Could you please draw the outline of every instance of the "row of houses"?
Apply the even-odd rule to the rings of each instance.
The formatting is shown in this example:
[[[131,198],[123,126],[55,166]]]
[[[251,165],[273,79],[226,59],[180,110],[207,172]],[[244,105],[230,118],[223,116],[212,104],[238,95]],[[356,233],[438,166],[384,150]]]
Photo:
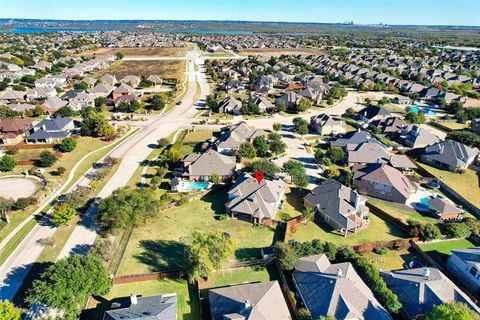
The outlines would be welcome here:
[[[29,144],[52,144],[58,142],[71,135],[75,127],[74,122],[71,118],[56,117],[44,119],[34,124],[32,118],[14,119],[6,119],[0,120],[0,145],[15,145],[22,142]]]

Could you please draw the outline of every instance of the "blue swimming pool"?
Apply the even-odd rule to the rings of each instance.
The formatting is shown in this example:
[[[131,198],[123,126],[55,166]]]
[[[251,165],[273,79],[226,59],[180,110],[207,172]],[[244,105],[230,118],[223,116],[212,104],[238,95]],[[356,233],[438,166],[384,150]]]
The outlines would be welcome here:
[[[425,116],[433,116],[437,115],[437,112],[435,110],[431,110],[436,108],[427,107],[423,107],[412,105],[414,106],[409,107],[409,110],[413,112],[417,113],[421,110],[423,111]]]
[[[426,196],[428,197],[421,198],[419,204],[418,202],[415,206],[415,209],[422,211],[436,211],[434,210],[436,209],[429,205],[429,201],[435,198],[432,196]]]
[[[188,191],[197,190],[203,191],[208,189],[209,183],[207,182],[183,182],[182,185],[181,189],[184,191]]]

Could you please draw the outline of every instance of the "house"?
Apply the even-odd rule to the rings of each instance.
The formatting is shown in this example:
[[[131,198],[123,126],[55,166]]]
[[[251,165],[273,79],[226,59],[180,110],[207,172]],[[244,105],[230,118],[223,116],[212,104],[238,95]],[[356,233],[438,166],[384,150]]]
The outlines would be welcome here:
[[[359,131],[349,132],[341,137],[334,140],[330,141],[330,147],[337,147],[342,148],[346,150],[351,150],[355,148],[360,144],[365,142],[372,141],[376,143],[381,143],[374,138],[372,138],[371,134],[364,130],[357,130]]]
[[[221,181],[227,182],[232,180],[235,174],[236,160],[234,156],[230,156],[224,155],[212,149],[210,149],[203,153],[192,153],[186,156],[182,161],[183,167],[175,170],[176,174],[191,181],[212,181],[212,175],[217,174]]]
[[[308,87],[298,92],[298,96],[306,98],[312,101],[314,103],[312,104],[318,105],[321,103],[322,99],[323,96],[322,91],[317,90],[313,88],[309,85]]]
[[[266,112],[271,111],[276,109],[274,105],[265,97],[259,96],[253,96],[249,99],[249,103],[252,104],[254,104],[258,106],[261,112]]]
[[[152,81],[155,85],[161,85],[163,83],[163,79],[158,75],[149,75],[147,79],[148,81]]]
[[[100,82],[108,85],[113,86],[115,85],[117,81],[115,75],[106,74],[100,78]]]
[[[287,109],[294,109],[298,102],[302,97],[298,96],[295,92],[291,91],[283,94],[283,95],[276,99],[275,103],[277,104],[275,105],[282,105]]]
[[[357,187],[357,191],[361,194],[378,198],[389,201],[401,203],[405,204],[409,199],[411,195],[417,191],[417,185],[411,181],[398,170],[390,166],[383,163],[372,163],[374,164],[360,165],[353,166],[353,184]]]
[[[316,213],[328,224],[335,229],[342,230],[346,237],[349,232],[354,233],[366,226],[364,220],[367,216],[369,210],[365,205],[366,200],[350,188],[333,179],[327,179],[320,185],[314,188],[308,195],[304,197],[304,206],[311,209]]]
[[[94,104],[94,100],[96,97],[94,94],[88,93],[82,90],[72,90],[68,92],[63,96],[62,95],[62,100],[67,100],[68,102],[70,107],[75,110],[79,110],[86,107],[95,105]]]
[[[53,97],[57,95],[55,88],[45,87],[35,87],[35,88],[28,90],[25,94],[26,100],[29,101],[39,100],[48,99],[49,97]]]
[[[28,118],[24,118],[22,119],[6,119],[0,120],[0,144],[11,145],[20,143],[23,139],[28,133],[32,127],[32,119]]]
[[[403,119],[402,118],[393,116],[394,117],[389,117],[385,119],[377,120],[370,122],[369,126],[375,128],[379,128],[383,134],[384,134],[389,137],[395,137],[403,130],[401,129],[409,124]]]
[[[80,81],[86,83],[90,89],[91,88],[97,83],[97,80],[91,77],[87,76],[88,77],[85,77]],[[101,83],[100,80],[99,83]]]
[[[351,166],[357,164],[382,163],[388,162],[391,156],[389,152],[385,149],[383,145],[374,141],[368,141],[360,144],[352,148],[347,151],[348,165]]]
[[[478,150],[470,147],[458,142],[450,140],[441,141],[427,147],[421,157],[421,161],[441,169],[451,171],[456,171],[466,169],[469,165],[473,163],[479,154]]]
[[[115,100],[121,96],[124,95],[132,95],[136,94],[136,90],[129,85],[125,83],[122,83],[114,90],[112,96],[114,100]]]
[[[293,282],[298,291],[299,298],[310,312],[312,319],[318,319],[321,317],[330,317],[338,319],[354,319],[383,320],[392,319],[386,310],[382,307],[369,288],[360,277],[351,263],[347,262],[343,263],[331,264],[325,254],[305,257],[298,260],[295,264],[295,269],[293,273]]]
[[[345,121],[339,118],[325,114],[326,113],[322,113],[317,115],[310,118],[310,125],[318,134],[323,135],[334,135],[347,133]]]
[[[241,113],[242,101],[238,100],[233,97],[229,96],[222,100],[219,104],[218,111],[221,113],[229,113],[235,115],[240,115]]]
[[[417,125],[410,124],[406,126],[402,127],[400,134],[399,140],[405,145],[412,148],[423,148],[429,145],[437,143],[440,139],[429,131]]]
[[[416,165],[412,162],[408,156],[400,154],[394,154],[390,156],[389,163],[391,166],[403,172],[404,173],[409,173],[416,169]]]
[[[128,75],[126,76],[120,80],[120,83],[126,84],[134,88],[138,87],[141,81],[141,78],[137,76],[133,75]]]
[[[406,105],[411,105],[413,100],[408,97],[402,96],[397,96],[391,101],[395,104]]]
[[[90,93],[95,95],[95,97],[106,97],[110,95],[113,91],[116,88],[106,83],[100,82],[91,89],[89,91]]]
[[[238,92],[245,90],[245,85],[241,82],[237,80],[231,80],[225,85],[225,89],[227,93]]]
[[[478,313],[480,310],[470,298],[461,290],[444,274],[439,269],[430,267],[428,268],[419,268],[394,271],[380,271],[387,285],[397,296],[402,305],[407,316],[412,319],[423,314],[430,312],[435,306],[446,303],[455,302],[460,302],[465,304]]]
[[[478,295],[480,292],[480,247],[474,247],[476,248],[457,249],[452,251],[447,263],[447,267],[451,274],[455,276],[468,290],[474,294]]]
[[[228,213],[234,218],[251,222],[256,224],[267,223],[274,219],[278,210],[283,204],[285,184],[282,179],[263,179],[260,183],[253,177],[248,174],[244,174],[237,180],[228,193],[228,200],[225,206]]]
[[[47,110],[50,113],[56,112],[59,109],[67,105],[67,101],[65,101],[55,96],[56,97],[51,97],[44,101],[43,104],[43,105]]]
[[[360,121],[365,123],[369,123],[376,120],[382,120],[392,116],[390,112],[387,109],[375,106],[370,105],[370,106],[364,108],[358,112],[358,116]]]
[[[208,299],[210,306],[210,319],[215,320],[244,320],[248,319],[253,320],[269,319],[282,320],[288,320],[292,319],[279,284],[276,280],[267,282],[241,284],[219,288],[210,289],[208,293]]]
[[[235,155],[239,149],[241,144],[247,141],[253,142],[253,139],[258,136],[264,136],[264,130],[257,130],[252,126],[247,126],[245,122],[240,122],[240,123],[228,126],[221,129],[221,135],[213,144],[215,148],[219,153],[227,155]]]
[[[480,119],[474,119],[476,120],[472,120],[471,125],[471,131],[475,133],[480,135]]]
[[[50,144],[58,142],[69,136],[74,128],[74,123],[72,119],[67,117],[64,118],[60,117],[52,118],[45,119],[41,121],[32,128],[30,135],[25,138],[26,144],[37,144],[39,143]]]
[[[132,294],[129,300],[112,303],[111,310],[106,311],[103,318],[105,320],[126,320],[130,319],[161,320],[177,320],[177,298],[176,294],[166,294],[155,296],[137,297],[136,295]]]
[[[9,90],[11,91],[6,91],[0,95],[0,101],[14,102],[18,102],[26,100],[25,99],[25,92],[21,91]]]
[[[271,90],[273,90],[273,86],[275,82],[275,80],[273,76],[261,76],[257,78],[254,81],[251,86],[251,90],[260,93],[266,94]]]
[[[460,218],[460,216],[464,211],[464,210],[456,206],[445,198],[438,196],[429,200],[427,203],[428,207],[433,210],[435,214],[439,219],[443,220],[456,219]]]

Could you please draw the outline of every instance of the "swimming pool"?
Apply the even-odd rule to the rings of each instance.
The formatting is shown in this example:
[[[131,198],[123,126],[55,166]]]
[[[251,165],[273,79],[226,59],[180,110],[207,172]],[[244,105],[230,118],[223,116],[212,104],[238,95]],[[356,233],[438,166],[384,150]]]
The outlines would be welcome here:
[[[417,204],[415,205],[415,209],[419,210],[420,211],[436,211],[436,209],[429,205],[429,201],[435,198],[434,196],[426,196],[428,197],[421,198]]]
[[[425,116],[436,116],[437,114],[437,112],[431,109],[435,109],[436,108],[426,107],[421,107],[413,105],[414,106],[409,107],[409,110],[413,112],[418,113],[419,111],[423,111]]]
[[[181,189],[184,191],[190,191],[194,190],[203,191],[208,189],[209,185],[209,183],[207,182],[199,182],[193,181],[195,182],[183,182],[181,186]]]

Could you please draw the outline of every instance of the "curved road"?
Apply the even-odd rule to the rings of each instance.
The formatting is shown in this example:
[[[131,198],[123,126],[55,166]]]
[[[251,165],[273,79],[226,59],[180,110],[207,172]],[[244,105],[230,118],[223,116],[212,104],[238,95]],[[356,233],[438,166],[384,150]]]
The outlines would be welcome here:
[[[197,111],[195,98],[197,89],[197,81],[200,85],[200,100],[204,99],[209,94],[210,90],[203,67],[203,60],[199,51],[196,48],[186,54],[188,88],[181,104],[168,113],[154,119],[143,126],[139,132],[125,141],[112,152],[110,156],[121,159],[120,167],[99,193],[97,199],[109,196],[116,189],[126,185],[141,163],[152,150],[150,144],[155,143],[159,138],[166,137],[178,129],[188,127]],[[35,262],[43,250],[40,240],[53,236],[56,228],[43,219],[24,239],[0,268],[0,300],[12,300],[23,282],[31,267]],[[70,236],[60,254],[59,258],[67,256],[73,253],[86,253],[95,240],[98,231],[94,224],[97,200],[88,210]],[[195,64],[199,66],[199,71],[195,71]]]

